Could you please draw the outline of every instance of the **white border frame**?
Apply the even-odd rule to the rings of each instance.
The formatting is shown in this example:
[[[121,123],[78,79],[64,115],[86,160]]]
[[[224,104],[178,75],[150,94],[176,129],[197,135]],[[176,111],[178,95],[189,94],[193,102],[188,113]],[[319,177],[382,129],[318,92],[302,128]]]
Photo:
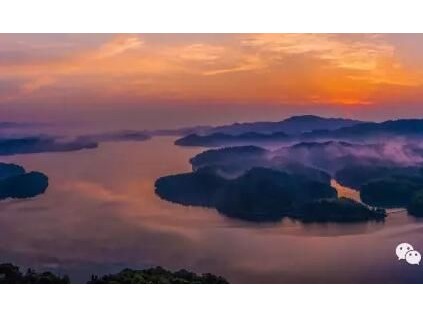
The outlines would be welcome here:
[[[0,31],[5,32],[53,33],[80,32],[173,32],[177,33],[184,32],[314,32],[423,32],[423,2],[414,0],[402,1],[381,1],[357,0],[348,2],[339,0],[251,1],[217,0],[211,1],[187,0],[121,1],[81,0],[66,1],[50,0],[15,0],[0,4]],[[21,286],[0,286],[0,314],[7,318],[17,317],[143,317],[289,317],[359,317],[364,316],[415,317],[421,314],[420,299],[422,287],[413,285],[229,285],[215,286],[123,285]]]
[[[75,0],[71,1],[55,0],[15,0],[0,4],[0,32],[39,33],[46,32],[61,33],[80,32],[107,33],[134,32],[179,33],[193,32],[202,33],[212,32],[235,33],[295,32],[322,33],[342,33],[355,32],[359,33],[390,32],[423,32],[421,17],[423,10],[423,2],[418,0],[396,1],[390,0],[380,1],[358,0],[353,1],[329,0],[297,0],[293,1],[279,0],[216,0],[212,1],[184,0],[160,0],[148,1],[121,0],[117,1],[99,0]]]

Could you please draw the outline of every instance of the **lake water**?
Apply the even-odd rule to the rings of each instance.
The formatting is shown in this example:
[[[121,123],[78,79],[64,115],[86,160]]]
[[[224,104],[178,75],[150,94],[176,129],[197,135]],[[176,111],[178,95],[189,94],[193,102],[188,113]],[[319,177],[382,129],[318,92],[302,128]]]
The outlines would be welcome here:
[[[40,170],[49,176],[50,184],[45,194],[28,200],[8,200],[0,202],[0,262],[12,262],[20,266],[69,274],[74,282],[85,282],[91,275],[115,272],[126,267],[141,268],[159,265],[171,269],[185,268],[197,272],[209,272],[221,275],[235,283],[302,283],[351,282],[356,283],[387,282],[423,282],[423,266],[413,266],[396,259],[395,248],[399,242],[408,242],[423,252],[423,222],[404,213],[390,213],[384,222],[372,222],[356,224],[304,224],[287,220],[273,224],[256,224],[229,219],[210,209],[183,206],[163,201],[154,194],[154,182],[158,177],[191,170],[187,159],[203,150],[199,148],[185,148],[172,145],[174,138],[162,137],[142,142],[102,143],[98,149],[64,153],[51,153],[2,157],[0,161],[20,164],[29,170]]]

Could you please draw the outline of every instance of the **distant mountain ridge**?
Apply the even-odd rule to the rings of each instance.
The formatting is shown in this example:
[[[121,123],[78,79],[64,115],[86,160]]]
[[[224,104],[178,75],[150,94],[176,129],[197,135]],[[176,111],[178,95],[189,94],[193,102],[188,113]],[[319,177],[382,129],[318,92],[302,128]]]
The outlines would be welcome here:
[[[330,130],[322,131],[314,131],[302,134],[302,137],[309,138],[349,138],[369,136],[375,137],[380,136],[394,135],[399,136],[418,136],[423,135],[423,119],[399,119],[397,120],[391,120],[379,123],[361,123],[353,126],[340,128],[336,130],[328,131]]]
[[[210,147],[219,146],[222,144],[227,144],[240,145],[254,143],[262,143],[280,141],[286,141],[290,136],[283,132],[268,133],[270,134],[251,132],[247,132],[238,135],[234,135],[225,133],[214,133],[207,135],[190,134],[186,136],[175,141],[175,145],[190,146],[206,146]]]
[[[315,130],[332,130],[344,127],[349,127],[357,124],[366,123],[363,121],[340,118],[328,118],[312,115],[301,115],[287,118],[280,121],[268,121],[236,123],[217,126],[209,126],[205,125],[172,129],[161,129],[150,131],[147,133],[152,136],[159,136],[163,135],[171,136],[195,134],[200,135],[208,135],[218,133],[230,135],[239,135],[252,132],[261,134],[284,133],[289,135],[298,134]]]
[[[373,122],[363,122],[346,119],[327,119],[315,116],[298,116],[289,118],[281,122],[271,124],[280,127],[285,126],[286,130],[282,131],[264,133],[262,123],[240,124],[234,124],[233,128],[242,125],[242,129],[234,128],[236,129],[222,128],[225,131],[232,131],[246,129],[247,125],[251,129],[259,128],[259,131],[251,131],[247,133],[235,134],[231,134],[223,132],[216,132],[209,134],[191,134],[176,140],[175,144],[187,146],[206,146],[210,147],[230,145],[246,145],[250,144],[259,145],[262,143],[283,142],[320,141],[328,140],[363,141],[381,138],[392,138],[396,137],[409,138],[418,138],[423,137],[423,119],[405,119],[391,120],[379,123]],[[294,129],[288,129],[289,125],[298,126]],[[308,132],[306,123],[310,123]]]
[[[349,127],[359,124],[366,123],[362,121],[340,118],[328,118],[312,115],[302,115],[298,116],[294,116],[277,122],[261,122],[239,123],[235,123],[230,125],[218,126],[207,130],[208,134],[219,132],[219,133],[234,134],[236,135],[251,132],[270,134],[278,132],[282,132],[290,135],[294,135],[315,130],[335,130],[340,128]]]
[[[236,123],[229,125],[213,127],[201,127],[197,130],[193,129],[190,130],[186,129],[190,133],[179,139],[174,144],[186,146],[218,146],[224,144],[240,145],[247,144],[251,142],[260,143],[283,141],[287,141],[290,137],[296,136],[317,131],[327,133],[342,128],[354,127],[355,125],[364,124],[365,122],[356,120],[339,118],[327,118],[311,115],[304,115],[300,116],[294,116],[278,122],[262,122]]]

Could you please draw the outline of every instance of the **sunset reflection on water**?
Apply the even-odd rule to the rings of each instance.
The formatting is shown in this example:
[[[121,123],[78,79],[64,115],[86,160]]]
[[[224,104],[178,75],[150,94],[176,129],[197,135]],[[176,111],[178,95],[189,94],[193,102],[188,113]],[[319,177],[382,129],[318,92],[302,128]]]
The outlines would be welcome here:
[[[173,138],[161,137],[143,142],[104,143],[97,149],[66,153],[23,155],[3,158],[3,161],[24,165],[27,169],[46,172],[50,179],[50,186],[44,195],[28,200],[17,201],[9,200],[0,202],[0,260],[36,268],[70,274],[75,281],[84,281],[93,273],[99,274],[117,271],[125,267],[140,268],[158,265],[172,269],[184,268],[198,272],[210,272],[224,276],[231,282],[255,283],[300,282],[423,282],[421,269],[406,268],[395,260],[393,249],[399,241],[406,241],[416,246],[423,245],[423,224],[404,213],[389,215],[385,222],[373,222],[353,224],[305,224],[287,219],[279,223],[259,224],[230,219],[219,214],[216,210],[196,207],[187,207],[161,200],[154,194],[154,181],[160,176],[190,171],[189,159],[203,149],[173,146]]]

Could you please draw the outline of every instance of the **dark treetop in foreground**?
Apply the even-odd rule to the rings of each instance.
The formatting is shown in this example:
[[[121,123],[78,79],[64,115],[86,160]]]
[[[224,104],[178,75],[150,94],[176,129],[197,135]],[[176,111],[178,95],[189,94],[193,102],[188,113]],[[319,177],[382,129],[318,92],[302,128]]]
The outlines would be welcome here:
[[[20,271],[19,267],[9,263],[0,264],[0,284],[66,284],[70,283],[69,277],[65,276],[61,277],[49,272],[38,273],[30,269],[24,274]]]
[[[173,272],[159,267],[140,270],[125,269],[116,274],[105,275],[100,278],[94,275],[88,283],[97,284],[218,284],[229,283],[222,277],[207,273],[199,275],[183,269],[178,271]],[[59,276],[49,272],[38,273],[28,268],[27,273],[22,273],[18,267],[9,263],[0,264],[0,284],[67,284],[71,282],[68,276]]]
[[[99,278],[97,276],[93,276],[89,283],[96,284],[222,284],[229,283],[223,277],[214,275],[209,273],[198,275],[183,269],[178,271],[172,272],[161,267],[157,267],[153,268],[140,270],[125,269],[116,274],[106,275]]]

